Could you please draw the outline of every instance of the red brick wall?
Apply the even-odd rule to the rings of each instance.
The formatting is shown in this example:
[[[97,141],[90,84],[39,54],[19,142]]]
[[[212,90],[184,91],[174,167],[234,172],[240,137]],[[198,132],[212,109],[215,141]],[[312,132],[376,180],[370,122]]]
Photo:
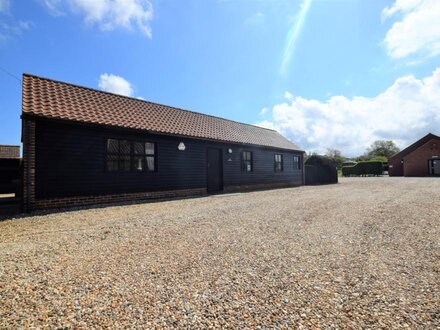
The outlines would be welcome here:
[[[224,192],[228,193],[229,192],[235,192],[246,191],[259,190],[270,189],[283,188],[299,186],[293,182],[281,182],[281,183],[259,184],[244,185],[232,186],[225,186],[224,188]]]
[[[162,198],[183,197],[207,195],[206,187],[205,188],[178,190],[150,192],[109,195],[89,196],[80,196],[64,198],[40,199],[35,200],[32,204],[32,210],[38,210],[59,208],[79,206],[96,205],[106,203],[128,202],[135,201],[148,200]],[[272,184],[260,184],[241,186],[228,186],[224,187],[224,192],[229,192],[248,191],[262,189],[272,189],[296,186],[294,184],[284,183],[274,183]]]
[[[110,195],[88,196],[81,196],[64,198],[42,199],[37,199],[34,205],[34,209],[48,209],[68,207],[93,205],[105,203],[127,202],[160,198],[183,197],[203,195],[206,194],[206,188],[199,188],[195,189],[177,190],[138,193],[134,193]]]
[[[163,198],[182,197],[199,196],[207,194],[206,188],[199,188],[195,189],[176,190],[151,192],[110,195],[88,196],[80,196],[64,198],[42,199],[34,200],[31,210],[38,210],[59,208],[94,205],[106,203],[128,202]],[[228,186],[224,188],[224,192],[229,192],[248,191],[262,189],[271,189],[296,186],[294,184],[284,183],[274,183],[272,184],[259,184],[243,186]]]
[[[390,160],[389,163],[389,176],[403,176],[403,165],[401,162],[401,158],[395,158],[397,159]]]
[[[440,159],[440,139],[432,139],[411,153],[404,157],[403,171],[404,176],[428,176],[428,159],[436,159],[432,156],[437,156],[438,159]]]

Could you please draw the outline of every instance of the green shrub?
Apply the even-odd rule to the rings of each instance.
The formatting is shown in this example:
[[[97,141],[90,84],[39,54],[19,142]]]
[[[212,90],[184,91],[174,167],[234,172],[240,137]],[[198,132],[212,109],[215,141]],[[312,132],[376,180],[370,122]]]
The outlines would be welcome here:
[[[342,167],[347,166],[353,166],[357,164],[357,162],[356,161],[348,160],[342,163]]]
[[[338,178],[337,171],[335,166],[327,165],[305,165],[305,181],[306,185],[329,184],[334,183],[338,183]]]
[[[382,175],[383,172],[382,167],[383,169],[382,162],[378,161],[362,161],[355,164],[357,165],[351,166],[346,166],[342,167],[342,172],[343,176],[359,176],[378,175]]]
[[[378,161],[383,163],[386,164],[388,163],[388,159],[386,157],[382,156],[376,156],[372,158],[368,161]]]
[[[343,166],[342,169],[342,175],[345,177],[355,175],[355,173],[354,166]]]
[[[313,155],[309,157],[308,157],[306,161],[305,160],[305,165],[322,166],[334,166],[332,159],[326,156],[318,155]]]

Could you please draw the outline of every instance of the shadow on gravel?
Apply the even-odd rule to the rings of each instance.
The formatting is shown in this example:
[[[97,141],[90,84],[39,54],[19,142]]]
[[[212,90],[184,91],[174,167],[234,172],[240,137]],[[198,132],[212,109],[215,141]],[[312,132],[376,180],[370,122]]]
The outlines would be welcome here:
[[[2,213],[0,209],[0,221],[15,220],[19,219],[28,218],[53,214],[73,212],[81,210],[98,209],[103,209],[118,206],[124,206],[154,203],[156,203],[177,200],[198,199],[210,196],[211,195],[198,195],[200,196],[177,197],[160,198],[150,199],[131,201],[117,202],[94,204],[82,206],[76,206],[50,209],[46,210],[41,210],[33,211],[29,213],[24,213],[19,209],[15,212],[8,212]]]
[[[294,188],[303,187],[305,186],[293,186],[291,187],[279,187],[270,189],[270,188],[245,189],[238,192],[220,192],[210,193],[203,195],[198,195],[182,197],[168,197],[149,199],[131,201],[115,202],[103,203],[80,206],[75,206],[43,210],[39,210],[28,213],[21,212],[20,208],[14,213],[3,214],[0,209],[0,221],[13,220],[38,216],[68,212],[72,212],[80,210],[99,209],[103,209],[116,206],[125,206],[142,204],[163,202],[176,200],[197,199],[213,196],[235,196],[252,192],[289,189]]]

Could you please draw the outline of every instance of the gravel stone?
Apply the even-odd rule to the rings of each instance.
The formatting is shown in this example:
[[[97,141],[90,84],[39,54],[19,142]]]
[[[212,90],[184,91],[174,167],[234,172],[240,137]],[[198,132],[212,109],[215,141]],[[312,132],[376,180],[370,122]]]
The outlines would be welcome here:
[[[150,203],[77,210],[12,219],[0,222],[0,328],[127,328],[152,329],[165,328],[342,329],[440,329],[440,180],[436,178],[384,178],[342,178],[337,185],[313,186]]]

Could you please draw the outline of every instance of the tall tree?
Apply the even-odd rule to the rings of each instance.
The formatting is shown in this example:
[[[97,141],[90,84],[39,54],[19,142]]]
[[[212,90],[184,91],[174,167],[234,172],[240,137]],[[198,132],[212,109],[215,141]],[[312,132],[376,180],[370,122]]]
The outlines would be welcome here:
[[[374,142],[373,142],[371,146],[367,149],[367,151],[366,155],[370,158],[378,156],[382,156],[387,158],[387,159],[396,153],[400,151],[400,150],[394,142],[390,140],[378,140]]]
[[[339,168],[341,166],[343,162],[347,160],[347,158],[343,156],[339,150],[332,148],[327,148],[327,151],[325,155],[331,160],[334,165],[335,166]]]

